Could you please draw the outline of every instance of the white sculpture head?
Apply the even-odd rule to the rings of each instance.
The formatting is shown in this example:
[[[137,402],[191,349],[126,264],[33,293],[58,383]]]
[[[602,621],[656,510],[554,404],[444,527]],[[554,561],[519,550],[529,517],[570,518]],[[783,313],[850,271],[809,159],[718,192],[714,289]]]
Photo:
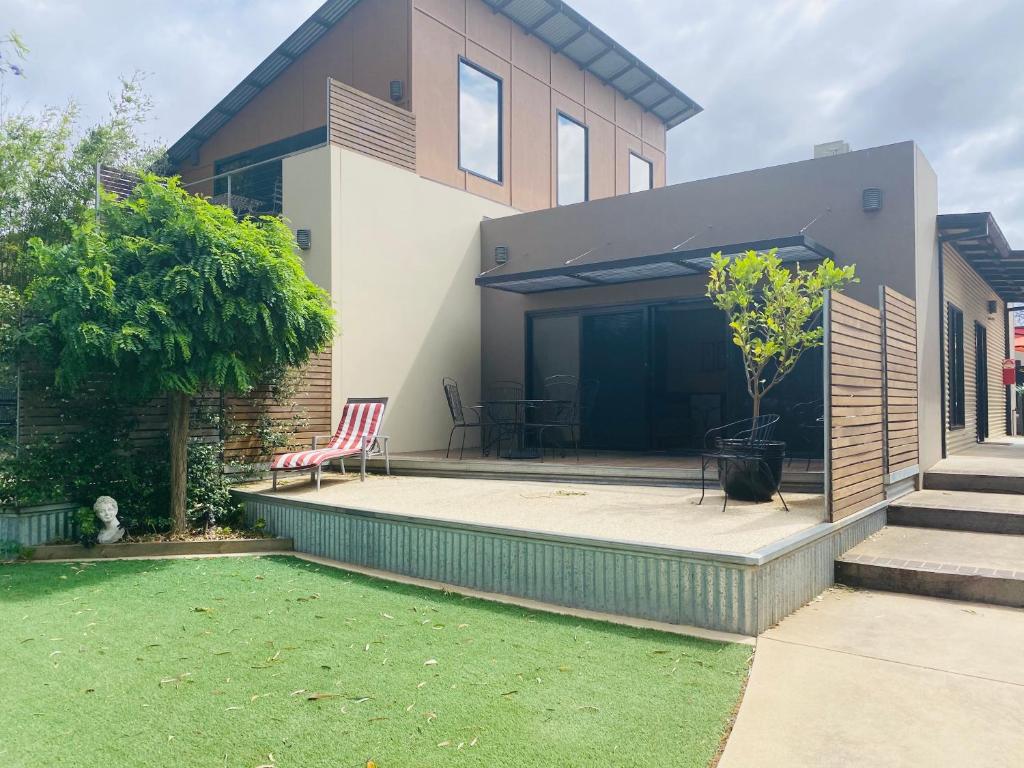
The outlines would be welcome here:
[[[97,535],[97,541],[101,544],[110,544],[120,541],[126,533],[117,520],[118,506],[116,500],[108,496],[101,496],[96,501],[93,508],[96,515],[103,524],[103,528]]]
[[[118,505],[115,499],[109,496],[101,496],[96,501],[93,508],[96,515],[104,524],[108,528],[117,524]]]

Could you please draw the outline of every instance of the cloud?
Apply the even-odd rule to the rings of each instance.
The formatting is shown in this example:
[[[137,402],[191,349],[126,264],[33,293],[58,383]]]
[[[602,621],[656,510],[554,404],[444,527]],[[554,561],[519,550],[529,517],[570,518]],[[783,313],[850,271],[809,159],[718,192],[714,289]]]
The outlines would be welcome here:
[[[1018,0],[932,0],[928,3],[881,0],[639,0],[572,0],[573,6],[705,106],[705,111],[669,134],[669,181],[673,183],[809,158],[815,143],[843,138],[856,149],[914,138],[940,175],[940,207],[945,211],[991,210],[1014,246],[1024,249],[1024,114],[1024,49],[1017,38],[1024,27],[1024,4]],[[157,105],[152,137],[173,141],[203,115],[319,5],[321,0],[133,0],[4,0],[4,26],[18,30],[32,49],[25,81],[7,81],[10,107],[61,103],[73,96],[80,100],[87,115],[100,113],[119,75],[141,70],[151,73],[146,84]]]

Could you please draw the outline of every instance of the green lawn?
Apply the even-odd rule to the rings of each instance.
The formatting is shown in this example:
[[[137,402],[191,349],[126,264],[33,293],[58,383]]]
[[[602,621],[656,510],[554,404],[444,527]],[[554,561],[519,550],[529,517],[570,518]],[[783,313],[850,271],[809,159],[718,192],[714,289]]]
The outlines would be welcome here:
[[[285,557],[106,562],[97,564],[27,564],[0,566],[0,766],[276,766],[354,768],[372,758],[380,768],[423,766],[706,766],[715,753],[747,672],[750,647],[721,644],[551,615],[378,580]]]

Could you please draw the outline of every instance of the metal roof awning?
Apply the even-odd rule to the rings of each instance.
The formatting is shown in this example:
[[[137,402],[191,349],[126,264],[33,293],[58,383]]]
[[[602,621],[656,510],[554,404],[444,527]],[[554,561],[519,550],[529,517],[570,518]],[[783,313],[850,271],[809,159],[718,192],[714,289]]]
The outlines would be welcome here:
[[[956,214],[942,214],[937,217],[937,224],[940,237],[954,246],[957,251],[994,291],[999,297],[1008,302],[1024,302],[1024,251],[1011,249],[991,213],[987,212]]]
[[[494,11],[499,12],[576,64],[662,120],[670,129],[702,111],[702,107],[573,9],[560,0],[484,0]]]
[[[834,257],[833,252],[805,235],[788,237],[680,251],[590,263],[583,263],[503,275],[482,275],[477,277],[476,284],[484,287],[524,294],[690,276],[706,273],[711,267],[711,255],[720,251],[725,256],[736,256],[749,250],[764,251],[774,248],[782,262],[815,261]]]

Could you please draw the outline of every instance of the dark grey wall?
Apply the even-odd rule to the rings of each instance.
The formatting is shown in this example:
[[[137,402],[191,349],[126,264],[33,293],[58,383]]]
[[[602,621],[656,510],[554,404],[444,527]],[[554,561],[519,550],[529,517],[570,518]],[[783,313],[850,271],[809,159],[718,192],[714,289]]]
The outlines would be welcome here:
[[[835,252],[837,264],[856,264],[861,282],[846,292],[852,297],[877,307],[878,286],[883,283],[910,297],[915,297],[915,216],[935,216],[936,211],[915,211],[915,146],[911,141],[852,153],[686,183],[640,193],[483,222],[481,271],[492,268],[494,246],[507,245],[511,261],[497,275],[558,266],[590,249],[595,249],[575,264],[665,252],[692,236],[683,250],[797,235],[807,225],[806,234]],[[655,299],[700,296],[705,291],[703,278],[684,278],[554,292],[526,296],[489,289],[482,290],[482,381],[524,377],[525,312],[573,306],[597,306]],[[860,196],[865,187],[880,187],[885,197],[882,211],[864,213]]]

